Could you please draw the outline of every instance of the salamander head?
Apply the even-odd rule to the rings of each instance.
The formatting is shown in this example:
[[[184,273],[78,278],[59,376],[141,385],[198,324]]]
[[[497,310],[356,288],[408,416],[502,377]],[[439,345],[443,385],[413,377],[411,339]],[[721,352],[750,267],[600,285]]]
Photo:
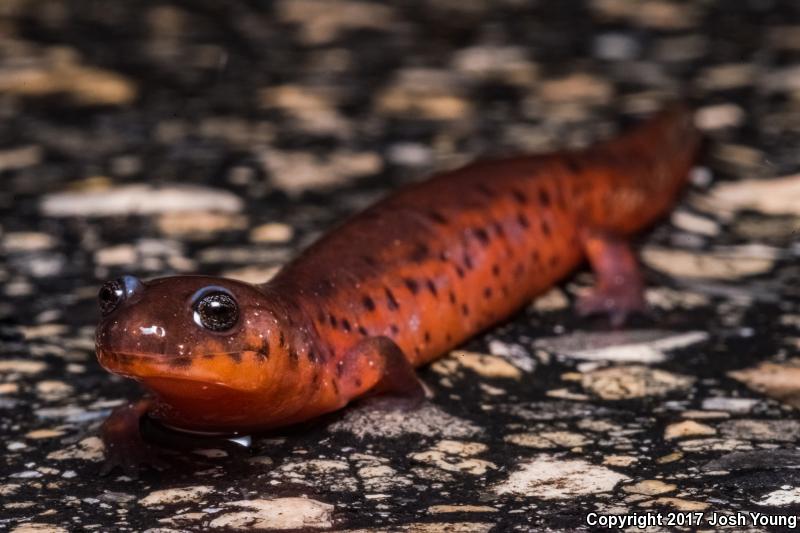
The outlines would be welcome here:
[[[131,275],[104,284],[99,293],[99,303],[103,317],[96,331],[96,348],[99,361],[108,371],[138,380],[162,398],[176,397],[182,400],[221,400],[262,388],[274,371],[274,360],[287,357],[282,313],[271,301],[267,294],[255,286],[232,280],[198,276],[169,277],[143,282]]]

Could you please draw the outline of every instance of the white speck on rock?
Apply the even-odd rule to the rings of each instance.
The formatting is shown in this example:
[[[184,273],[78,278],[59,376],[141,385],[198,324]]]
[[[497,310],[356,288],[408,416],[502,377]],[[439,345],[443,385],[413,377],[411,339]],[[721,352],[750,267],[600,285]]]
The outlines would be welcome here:
[[[571,335],[538,339],[534,344],[535,347],[554,351],[563,356],[581,360],[652,363],[663,362],[666,358],[666,352],[674,349],[681,348],[707,340],[709,334],[699,331],[678,333],[656,330],[636,330],[634,331],[617,331],[605,333],[593,333],[577,332]]]
[[[782,489],[776,490],[767,494],[760,500],[754,501],[757,505],[768,506],[781,506],[792,505],[800,503],[800,488],[792,488],[788,489]]]
[[[48,401],[53,401],[65,398],[71,395],[74,390],[72,386],[62,381],[56,380],[44,380],[36,383],[36,391],[38,396],[42,399]]]
[[[693,377],[676,374],[661,370],[638,365],[607,368],[585,373],[581,382],[584,388],[596,394],[605,400],[616,400],[638,398],[649,396],[661,396],[673,391],[687,389],[691,387],[695,380]]]
[[[509,343],[494,339],[489,342],[489,352],[493,355],[504,357],[512,364],[521,370],[530,373],[534,371],[536,363],[533,358],[524,347],[518,344]]]
[[[288,195],[296,196],[308,190],[316,190],[330,188],[364,176],[376,174],[383,169],[383,161],[378,154],[371,152],[335,152],[325,158],[319,158],[302,151],[280,151],[276,149],[270,149],[263,152],[260,158],[265,169],[269,172],[271,184]]]
[[[396,438],[406,434],[414,434],[428,436],[437,436],[449,438],[461,438],[470,437],[480,433],[481,429],[470,422],[450,415],[434,405],[426,404],[415,410],[407,411],[401,409],[389,410],[383,409],[370,405],[349,409],[344,418],[331,425],[330,430],[336,432],[347,431],[361,439],[368,437]]]
[[[213,491],[213,487],[200,485],[187,487],[158,490],[152,492],[143,498],[139,500],[139,504],[146,507],[179,503],[194,502],[201,500]]]
[[[581,460],[563,460],[547,455],[543,455],[523,464],[504,481],[496,485],[493,490],[498,494],[512,494],[547,499],[568,499],[580,496],[609,492],[619,483],[630,479],[626,476],[610,469]]]
[[[746,118],[745,113],[742,108],[734,104],[720,104],[701,107],[695,114],[695,123],[700,130],[713,130],[737,126],[743,122]]]
[[[595,37],[593,45],[593,52],[596,57],[606,60],[630,60],[636,57],[640,52],[640,47],[638,42],[634,38],[622,33],[606,33]]]
[[[534,310],[541,312],[547,312],[565,309],[569,306],[569,301],[563,291],[557,287],[553,287],[542,295],[535,298],[531,305]]]
[[[726,439],[722,438],[703,438],[701,439],[694,439],[681,441],[677,444],[683,451],[690,452],[748,451],[753,449],[752,444],[748,441],[730,438]]]
[[[672,224],[681,229],[690,233],[694,233],[707,236],[717,236],[720,232],[720,225],[714,220],[705,216],[701,216],[685,210],[680,209],[673,212],[671,219]]]
[[[46,250],[53,248],[56,244],[56,240],[52,235],[36,232],[8,232],[2,239],[2,248],[7,252],[30,252]]]
[[[12,533],[68,533],[68,530],[55,524],[30,522],[28,523],[20,524],[10,531]]]
[[[712,189],[707,197],[701,197],[697,199],[700,205],[708,206],[712,212],[735,212],[747,209],[760,212],[765,215],[800,215],[800,175],[790,175],[771,179],[749,179],[732,182],[721,182]]]
[[[359,490],[358,481],[352,476],[348,475],[350,471],[350,465],[345,461],[329,459],[305,459],[285,462],[270,472],[269,477],[279,483],[299,484],[314,487],[320,485],[326,486],[329,490],[339,492],[353,492]]]
[[[432,368],[436,371],[446,375],[452,373],[459,367],[464,367],[469,369],[482,376],[490,378],[506,378],[518,380],[522,377],[522,372],[516,367],[503,358],[498,356],[460,350],[456,350],[451,352],[447,357],[442,358],[435,362]]]
[[[223,190],[191,185],[175,185],[158,187],[144,184],[134,184],[106,189],[75,192],[65,192],[46,195],[39,206],[44,215],[56,217],[69,217],[73,216],[90,217],[136,215],[148,215],[160,213],[194,211],[239,212],[243,206],[242,200],[232,193]]]
[[[449,472],[457,472],[474,475],[483,475],[490,469],[496,469],[497,465],[488,461],[471,457],[489,449],[485,444],[474,442],[467,442],[448,440],[442,440],[428,450],[421,452],[410,454],[410,458],[419,462],[428,464]]]
[[[731,247],[708,252],[695,252],[677,249],[670,249],[648,246],[642,251],[642,259],[651,268],[677,278],[710,279],[736,280],[741,278],[765,273],[772,269],[777,258],[772,254],[756,252],[749,247]]]
[[[519,446],[542,449],[567,448],[571,448],[583,446],[590,442],[585,436],[578,433],[566,431],[542,431],[540,432],[517,433],[507,435],[504,439],[505,441]]]
[[[7,359],[9,360],[0,361],[0,374],[5,373],[34,374],[38,373],[45,369],[46,365],[45,362],[20,359]]]
[[[706,436],[715,435],[716,431],[713,427],[690,420],[684,421],[672,424],[666,427],[664,437],[666,440],[670,440],[690,436]]]
[[[670,483],[666,483],[659,480],[644,480],[637,483],[622,487],[624,491],[630,493],[651,496],[671,492],[677,489],[677,485]]]
[[[286,224],[274,222],[270,222],[257,226],[250,231],[250,240],[254,242],[263,243],[284,243],[290,241],[294,235],[294,231],[292,227]]]
[[[37,478],[42,477],[43,474],[37,471],[33,470],[26,470],[28,471],[23,471],[11,474],[7,477],[17,479],[26,479]]]
[[[750,412],[755,405],[759,403],[759,399],[749,398],[712,397],[703,400],[701,409],[715,411],[726,411],[726,412],[742,414]]]
[[[228,503],[224,506],[244,509],[246,510],[224,514],[209,522],[209,528],[226,528],[249,531],[262,529],[275,530],[310,528],[331,528],[333,524],[332,517],[334,506],[320,501],[302,497],[291,497],[287,498],[243,500]]]
[[[89,437],[73,445],[63,449],[54,451],[48,454],[47,458],[53,460],[65,460],[74,459],[87,460],[95,462],[101,461],[104,457],[104,445],[101,439],[97,437]]]
[[[754,367],[728,372],[729,376],[743,383],[750,389],[766,395],[796,408],[800,408],[800,368],[800,359],[794,358],[781,363],[763,362]]]

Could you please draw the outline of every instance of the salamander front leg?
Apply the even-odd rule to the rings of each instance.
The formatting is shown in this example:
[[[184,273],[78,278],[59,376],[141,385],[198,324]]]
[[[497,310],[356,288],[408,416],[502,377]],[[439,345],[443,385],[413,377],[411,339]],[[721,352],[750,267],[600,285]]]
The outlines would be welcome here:
[[[581,315],[598,314],[608,314],[612,326],[620,327],[632,312],[645,312],[644,286],[639,266],[635,256],[628,243],[622,239],[606,232],[588,230],[581,233],[581,242],[590,264],[597,277],[596,286],[586,295],[581,297],[577,304],[577,310]]]
[[[119,466],[125,473],[134,476],[138,476],[138,469],[143,466],[150,466],[162,468],[167,465],[158,458],[156,448],[145,441],[140,430],[140,423],[142,418],[151,408],[154,402],[150,399],[146,398],[133,403],[126,404],[115,408],[101,426],[100,431],[105,448],[105,460],[101,470],[101,475],[107,475]]]
[[[337,365],[338,386],[341,396],[347,401],[366,395],[378,395],[392,398],[392,405],[407,409],[417,407],[425,398],[425,392],[412,366],[396,343],[386,336],[365,338],[351,349]]]

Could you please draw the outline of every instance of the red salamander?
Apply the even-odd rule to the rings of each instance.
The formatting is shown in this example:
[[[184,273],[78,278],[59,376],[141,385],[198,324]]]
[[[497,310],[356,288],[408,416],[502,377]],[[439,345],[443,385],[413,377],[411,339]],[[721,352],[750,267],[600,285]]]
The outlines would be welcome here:
[[[506,318],[588,260],[598,277],[594,291],[577,303],[580,313],[607,312],[613,324],[621,324],[629,312],[643,308],[642,279],[626,238],[666,213],[677,199],[698,151],[701,135],[693,128],[690,111],[675,105],[619,137],[581,150],[477,162],[404,188],[338,226],[299,255],[266,284],[252,285],[227,279],[197,276],[169,277],[143,282],[130,275],[104,284],[99,295],[103,317],[95,334],[98,359],[108,371],[138,380],[154,395],[151,401],[114,413],[103,429],[110,440],[145,411],[170,426],[188,430],[218,432],[251,432],[297,423],[340,408],[369,392],[420,393],[413,369],[436,358],[482,330]]]

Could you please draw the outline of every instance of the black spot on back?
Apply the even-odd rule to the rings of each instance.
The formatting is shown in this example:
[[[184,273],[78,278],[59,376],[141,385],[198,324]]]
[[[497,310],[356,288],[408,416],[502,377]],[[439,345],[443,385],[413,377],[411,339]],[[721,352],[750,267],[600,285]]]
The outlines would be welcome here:
[[[335,328],[336,327],[337,327],[338,322],[334,315],[330,314],[329,317],[329,321],[331,326]]]
[[[359,325],[358,328],[359,333],[364,336],[368,336],[368,331],[363,326]]]
[[[550,205],[551,201],[548,191],[543,188],[539,190],[539,202],[543,207],[547,207]]]
[[[448,221],[440,212],[436,211],[429,211],[427,214],[429,218],[438,224],[443,225],[447,225]]]
[[[346,332],[350,332],[351,330],[351,326],[349,322],[346,318],[342,318],[341,323],[343,328]]]
[[[541,222],[541,229],[544,235],[549,237],[551,234],[551,229],[547,221],[543,219]]]
[[[362,302],[364,306],[367,310],[371,312],[375,310],[375,304],[371,297],[367,296],[363,296]]]
[[[475,236],[479,241],[482,245],[487,246],[489,243],[489,236],[487,232],[482,228],[474,228],[473,232]]]
[[[519,213],[517,217],[517,220],[520,225],[524,228],[528,228],[530,227],[530,223],[528,219],[525,215],[524,213]]]
[[[489,198],[493,198],[495,195],[494,191],[492,191],[489,187],[482,183],[481,183],[476,186],[476,187],[482,194]]]
[[[465,266],[468,270],[472,270],[474,265],[473,264],[471,257],[466,253],[464,255],[463,261]]]
[[[526,204],[528,200],[526,195],[521,191],[515,188],[511,191],[513,197],[520,205],[524,205]]]
[[[419,287],[419,286],[416,280],[409,278],[405,278],[404,283],[411,293],[416,295],[418,293]]]
[[[569,171],[573,173],[580,173],[582,170],[582,164],[580,160],[576,157],[568,155],[565,155],[563,159],[564,162]]]
[[[412,251],[409,256],[410,261],[418,263],[423,261],[429,256],[429,250],[428,246],[423,243],[417,243]]]
[[[438,296],[436,287],[433,281],[429,278],[427,279],[426,280],[426,285],[428,289],[434,297]]]
[[[399,305],[394,295],[390,289],[385,287],[385,292],[387,300],[387,308],[393,311],[398,309]]]

